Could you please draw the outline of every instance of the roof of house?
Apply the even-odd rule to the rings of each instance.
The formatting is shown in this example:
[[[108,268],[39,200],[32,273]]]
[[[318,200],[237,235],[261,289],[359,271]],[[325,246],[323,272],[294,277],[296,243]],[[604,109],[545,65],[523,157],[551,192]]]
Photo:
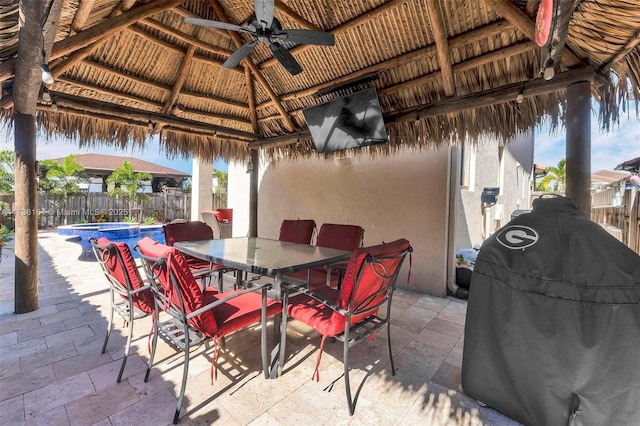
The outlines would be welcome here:
[[[640,169],[640,157],[636,157],[636,158],[626,161],[616,166],[615,170],[624,170],[638,173]]]
[[[100,174],[98,175],[108,174],[114,170],[121,167],[126,160],[131,163],[135,172],[145,172],[149,173],[154,177],[167,177],[179,179],[183,179],[192,176],[180,171],[165,167],[133,157],[106,155],[100,154],[81,154],[74,160],[84,167],[86,174]],[[66,158],[57,158],[52,160],[62,164]]]
[[[144,144],[151,133],[157,135],[169,154],[189,153],[204,157],[249,161],[251,148],[261,148],[273,156],[316,155],[302,110],[371,87],[376,88],[390,141],[358,152],[390,154],[405,146],[423,149],[491,135],[505,141],[521,132],[531,131],[549,116],[552,128],[563,125],[567,86],[580,81],[590,81],[594,100],[599,101],[601,126],[608,127],[631,98],[640,99],[640,7],[627,0],[554,0],[559,15],[552,29],[553,48],[536,44],[536,17],[540,0],[327,0],[320,2],[275,0],[275,16],[284,29],[310,29],[334,34],[335,46],[282,43],[304,71],[292,76],[274,57],[267,43],[260,42],[236,68],[223,68],[224,61],[242,45],[253,39],[245,33],[200,26],[185,22],[185,18],[199,18],[243,25],[254,15],[254,0],[164,0],[148,1],[94,0],[65,0],[53,2],[52,14],[43,20],[42,2],[27,3],[20,11],[20,0],[0,0],[5,23],[0,45],[0,121],[12,119],[14,105],[30,97],[15,85],[17,67],[27,66],[17,60],[20,16],[35,25],[45,22],[42,31],[26,32],[21,45],[39,45],[44,32],[46,58],[55,81],[46,87],[52,99],[40,97],[37,104],[37,122],[41,131],[77,138],[83,144]],[[549,80],[542,77],[545,69],[555,69],[555,76]],[[270,0],[255,0],[259,3],[272,4]]]
[[[630,173],[626,172],[622,172],[607,170],[601,170],[591,174],[591,179],[592,185],[598,184],[600,185],[604,185],[620,181],[629,177]]]

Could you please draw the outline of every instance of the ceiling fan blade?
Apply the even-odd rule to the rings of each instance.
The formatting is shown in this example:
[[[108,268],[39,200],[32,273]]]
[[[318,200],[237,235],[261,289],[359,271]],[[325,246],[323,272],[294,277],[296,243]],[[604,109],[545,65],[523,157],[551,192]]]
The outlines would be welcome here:
[[[251,52],[258,42],[257,40],[253,40],[246,43],[239,48],[231,55],[229,57],[223,64],[223,68],[234,68]]]
[[[300,44],[308,44],[326,46],[335,46],[335,38],[334,34],[325,32],[300,29],[287,29],[273,34],[272,37],[283,40]]]
[[[233,24],[217,21],[195,18],[185,18],[184,21],[186,23],[208,27],[220,29],[236,31],[243,32],[250,34],[255,35],[255,32],[248,28]]]
[[[274,0],[254,0],[254,4],[256,19],[258,24],[262,26],[262,29],[266,29],[271,28],[272,22],[273,22],[275,6],[274,5]]]
[[[274,56],[284,67],[291,75],[295,75],[300,73],[302,69],[300,65],[290,52],[285,48],[276,42],[270,44],[270,48]]]

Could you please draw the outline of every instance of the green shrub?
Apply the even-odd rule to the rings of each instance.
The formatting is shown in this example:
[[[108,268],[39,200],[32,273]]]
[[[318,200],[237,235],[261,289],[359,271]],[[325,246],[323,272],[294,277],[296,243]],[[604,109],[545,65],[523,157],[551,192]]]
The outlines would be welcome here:
[[[138,221],[133,217],[129,216],[128,216],[127,216],[123,218],[123,222],[128,223],[134,223]]]
[[[154,217],[148,216],[144,218],[144,223],[148,225],[152,225],[155,224],[155,220]]]

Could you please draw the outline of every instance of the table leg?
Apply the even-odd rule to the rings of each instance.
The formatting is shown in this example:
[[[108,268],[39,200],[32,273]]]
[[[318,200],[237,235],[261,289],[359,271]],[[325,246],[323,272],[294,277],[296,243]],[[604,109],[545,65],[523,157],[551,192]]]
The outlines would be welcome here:
[[[278,377],[278,371],[281,347],[281,328],[282,314],[280,313],[274,315],[273,344],[271,355],[269,378],[274,379]],[[282,292],[281,286],[282,280],[282,276],[276,276],[274,279],[275,300],[281,300]]]

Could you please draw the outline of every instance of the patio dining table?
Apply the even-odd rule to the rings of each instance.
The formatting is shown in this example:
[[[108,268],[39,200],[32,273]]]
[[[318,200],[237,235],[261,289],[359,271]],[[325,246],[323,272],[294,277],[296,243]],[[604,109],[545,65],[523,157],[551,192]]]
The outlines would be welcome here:
[[[175,242],[174,246],[179,250],[187,254],[241,271],[267,277],[272,277],[274,281],[274,291],[270,294],[277,300],[281,299],[283,277],[290,273],[333,264],[348,261],[352,253],[348,251],[330,248],[255,237],[237,237],[207,240]],[[277,366],[280,340],[279,336],[279,315],[274,328],[274,348],[271,354],[271,367],[269,376],[273,378],[277,377]],[[236,274],[237,285],[243,285],[241,273]]]

